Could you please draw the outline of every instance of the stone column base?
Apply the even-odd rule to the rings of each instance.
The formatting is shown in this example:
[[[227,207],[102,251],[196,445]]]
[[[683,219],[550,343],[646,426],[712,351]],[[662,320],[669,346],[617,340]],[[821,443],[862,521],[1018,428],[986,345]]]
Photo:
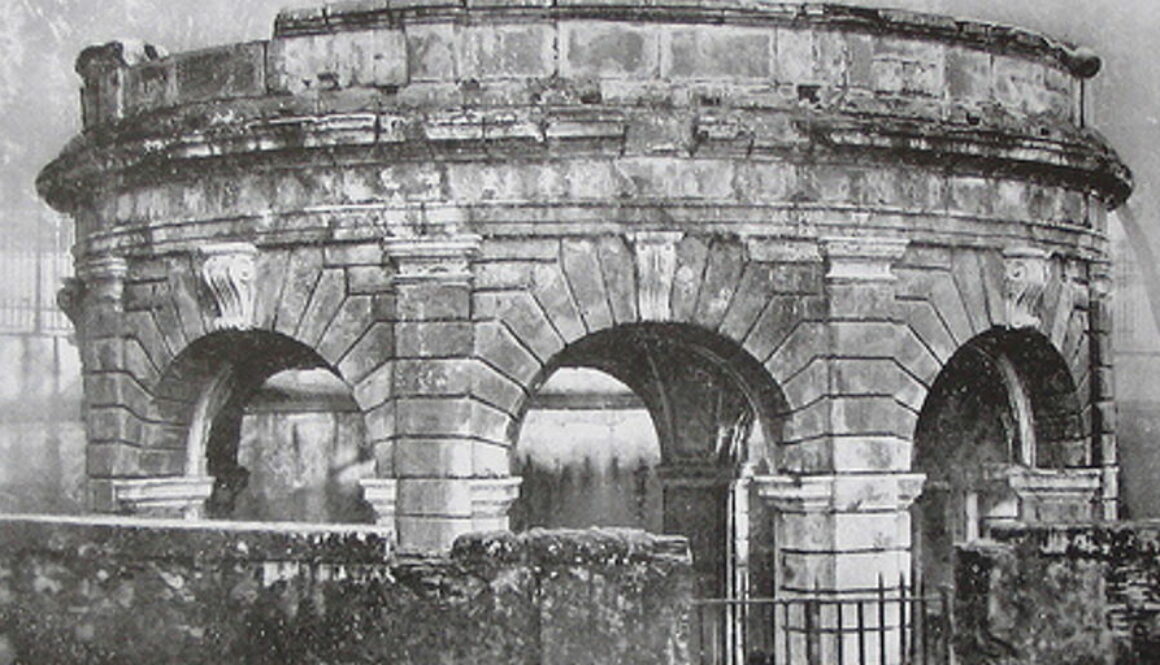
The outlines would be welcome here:
[[[1102,515],[1100,502],[1102,495],[1103,472],[1101,468],[1038,469],[1012,465],[1005,465],[987,470],[987,478],[991,483],[1004,486],[1018,501],[1017,521],[1025,523],[1064,523],[1085,522]]]
[[[487,531],[508,530],[509,526],[508,512],[512,504],[518,497],[522,479],[518,477],[488,479],[476,479],[471,482],[472,526],[475,531]]]
[[[120,506],[133,514],[161,517],[179,517],[185,519],[199,519],[204,518],[205,503],[212,493],[215,480],[211,477],[181,477],[113,480],[114,501]]]
[[[376,524],[394,529],[396,525],[396,511],[398,491],[398,480],[391,478],[364,478],[359,481],[363,491],[363,498],[374,509]]]

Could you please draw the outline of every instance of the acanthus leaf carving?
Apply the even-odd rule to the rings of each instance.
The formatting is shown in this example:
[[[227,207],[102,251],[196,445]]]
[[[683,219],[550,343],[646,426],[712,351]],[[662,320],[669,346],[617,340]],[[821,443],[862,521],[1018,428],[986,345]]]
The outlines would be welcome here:
[[[1004,249],[1004,297],[1007,325],[1012,328],[1031,328],[1040,325],[1040,320],[1036,313],[1042,300],[1050,272],[1050,255],[1047,251],[1028,247]]]
[[[211,324],[212,330],[247,330],[254,326],[254,295],[257,269],[256,264],[257,249],[251,243],[221,243],[200,247],[200,253],[203,258],[200,275],[213,297],[218,314]]]

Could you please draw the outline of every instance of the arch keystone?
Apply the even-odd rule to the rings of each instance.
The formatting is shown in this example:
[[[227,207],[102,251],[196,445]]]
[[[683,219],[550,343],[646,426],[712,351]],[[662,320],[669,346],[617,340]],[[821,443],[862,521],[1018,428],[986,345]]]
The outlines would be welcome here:
[[[1012,328],[1037,328],[1041,322],[1037,314],[1050,274],[1050,253],[1040,249],[1028,247],[1014,247],[1003,250],[1004,273],[1003,284],[1003,293],[1005,320],[1006,326]]]
[[[254,292],[257,275],[256,260],[259,251],[252,243],[232,242],[206,245],[198,249],[202,262],[199,273],[212,296],[218,315],[211,322],[210,327],[212,331],[231,330],[248,330],[255,326]]]

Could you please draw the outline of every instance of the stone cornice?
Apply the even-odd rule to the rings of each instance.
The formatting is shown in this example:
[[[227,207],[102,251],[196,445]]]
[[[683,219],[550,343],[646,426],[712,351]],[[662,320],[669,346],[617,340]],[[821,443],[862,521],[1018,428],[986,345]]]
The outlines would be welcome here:
[[[168,180],[197,179],[210,170],[229,169],[231,160],[244,160],[248,166],[263,157],[283,167],[310,158],[311,150],[346,151],[348,155],[390,162],[462,160],[466,157],[531,160],[591,154],[594,146],[610,155],[632,156],[639,149],[629,143],[630,128],[650,120],[638,112],[526,107],[456,116],[455,122],[440,115],[362,112],[272,119],[239,119],[210,133],[181,130],[163,121],[147,123],[131,133],[89,133],[71,145],[40,173],[36,186],[52,206],[69,212],[116,174],[128,186],[149,185],[163,172]],[[746,158],[765,157],[793,162],[800,155],[881,160],[883,164],[906,164],[968,174],[988,174],[1051,181],[1079,190],[1098,190],[1111,208],[1126,200],[1132,189],[1132,174],[1116,154],[1096,135],[1069,129],[1049,138],[1036,135],[1036,127],[964,128],[933,119],[859,116],[836,108],[824,113],[785,109],[736,112],[737,137],[716,139],[695,132],[690,137],[673,136],[673,145],[699,158],[729,158],[741,149]],[[674,110],[695,126],[702,121],[696,108]],[[777,128],[787,124],[797,128],[791,135]]]

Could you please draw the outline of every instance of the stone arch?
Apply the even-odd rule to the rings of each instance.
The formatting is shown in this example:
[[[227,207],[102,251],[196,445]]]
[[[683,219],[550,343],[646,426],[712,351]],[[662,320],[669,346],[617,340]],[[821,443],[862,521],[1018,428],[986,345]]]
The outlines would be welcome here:
[[[808,339],[815,326],[798,326],[804,320],[822,318],[821,263],[784,263],[756,256],[748,243],[733,235],[700,236],[668,231],[647,232],[554,240],[537,245],[535,254],[520,254],[528,249],[487,248],[482,252],[500,257],[475,262],[477,288],[473,303],[477,326],[477,356],[484,362],[475,397],[504,409],[507,421],[506,445],[513,443],[522,411],[554,357],[570,345],[607,330],[634,325],[679,326],[688,333],[715,340],[702,348],[730,347],[719,353],[730,358],[746,356],[748,371],[760,372],[774,382],[798,370],[795,340]]]
[[[264,330],[227,330],[207,334],[193,341],[179,353],[161,374],[153,391],[152,414],[153,429],[147,441],[152,446],[180,450],[184,457],[184,476],[191,478],[213,478],[213,492],[206,505],[207,513],[214,517],[228,516],[232,510],[232,497],[240,491],[246,475],[237,459],[246,407],[256,393],[275,375],[297,370],[321,370],[342,385],[361,413],[359,419],[365,424],[370,420],[358,397],[358,393],[333,365],[307,344],[280,333]],[[360,447],[369,459],[370,445],[365,440]]]
[[[936,584],[951,583],[951,552],[955,544],[982,538],[990,526],[1007,521],[1033,521],[1091,517],[1098,498],[1097,462],[1085,422],[1083,401],[1066,359],[1048,337],[1035,329],[991,329],[973,337],[960,347],[942,368],[925,398],[915,430],[914,468],[927,475],[925,489],[915,506],[914,541],[924,575]]]

